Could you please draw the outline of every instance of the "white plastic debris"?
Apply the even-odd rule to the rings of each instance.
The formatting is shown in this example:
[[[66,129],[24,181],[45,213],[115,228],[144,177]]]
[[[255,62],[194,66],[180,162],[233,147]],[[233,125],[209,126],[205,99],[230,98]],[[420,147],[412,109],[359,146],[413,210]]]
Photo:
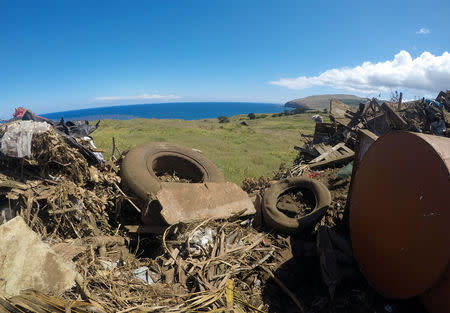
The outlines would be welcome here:
[[[150,276],[148,274],[148,268],[147,266],[143,266],[137,269],[132,272],[134,276],[147,284],[153,284],[154,282]]]
[[[317,123],[323,123],[323,118],[319,115],[315,115],[311,117],[313,118],[312,119]]]
[[[74,217],[80,222],[81,222],[81,218],[80,214],[84,213],[83,212],[83,205],[81,201],[75,200],[75,202],[73,208],[73,210],[74,208],[76,213]]]
[[[121,264],[126,264],[120,259],[119,259],[114,262],[106,260],[100,260],[100,263],[105,270],[113,270],[113,269],[118,267]]]
[[[8,202],[6,201],[4,202],[0,202],[0,225],[5,223],[10,220],[16,216],[17,210],[16,208],[11,208]]]
[[[96,147],[92,138],[88,136],[84,136],[86,137],[81,137],[81,139],[88,142],[92,148],[96,149],[98,147]],[[98,160],[102,162],[105,162],[105,160],[101,152],[93,152],[93,153]]]
[[[27,121],[18,121],[2,126],[7,129],[0,141],[1,146],[0,151],[7,156],[21,158],[26,157],[31,155],[31,149],[32,139],[34,134],[38,134],[46,132],[50,129],[51,125],[47,123],[43,122],[39,122],[31,121],[25,120]]]
[[[190,252],[193,253],[198,250],[201,250],[201,248],[208,250],[212,245],[214,242],[215,237],[217,234],[216,230],[214,230],[208,227],[209,228],[207,228],[203,230],[196,230],[193,235],[189,241],[190,245]]]

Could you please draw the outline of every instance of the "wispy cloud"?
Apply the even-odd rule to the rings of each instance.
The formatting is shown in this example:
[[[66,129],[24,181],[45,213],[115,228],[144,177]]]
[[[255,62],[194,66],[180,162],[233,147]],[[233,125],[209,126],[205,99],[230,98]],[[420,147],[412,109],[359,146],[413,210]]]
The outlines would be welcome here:
[[[94,102],[119,101],[132,101],[151,100],[168,100],[179,99],[180,97],[181,96],[169,95],[161,95],[155,94],[151,95],[145,94],[140,94],[142,95],[132,96],[111,96],[97,97],[93,99]]]
[[[440,56],[436,56],[428,52],[424,52],[418,57],[413,59],[408,51],[403,50],[394,56],[394,60],[389,60],[377,63],[365,62],[361,65],[351,68],[345,67],[337,69],[330,69],[317,76],[308,77],[302,76],[295,78],[282,78],[277,81],[271,81],[270,84],[276,85],[292,89],[306,89],[315,86],[325,86],[367,94],[371,94],[381,92],[389,92],[396,89],[406,89],[433,92],[448,89],[450,85],[450,54],[446,51]]]
[[[416,34],[420,34],[424,35],[425,34],[429,34],[430,32],[430,30],[426,28],[420,28],[417,32],[416,30]]]

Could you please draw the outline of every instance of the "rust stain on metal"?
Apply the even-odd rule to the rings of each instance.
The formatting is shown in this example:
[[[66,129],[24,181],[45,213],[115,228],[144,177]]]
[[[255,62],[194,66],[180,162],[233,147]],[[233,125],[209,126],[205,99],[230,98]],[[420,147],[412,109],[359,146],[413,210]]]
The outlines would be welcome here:
[[[450,138],[441,137],[405,132],[390,132],[371,145],[360,164],[353,181],[350,202],[350,227],[354,254],[363,272],[371,284],[383,295],[396,298],[409,298],[420,294],[436,284],[446,270],[450,257],[450,182],[449,178],[450,158]]]

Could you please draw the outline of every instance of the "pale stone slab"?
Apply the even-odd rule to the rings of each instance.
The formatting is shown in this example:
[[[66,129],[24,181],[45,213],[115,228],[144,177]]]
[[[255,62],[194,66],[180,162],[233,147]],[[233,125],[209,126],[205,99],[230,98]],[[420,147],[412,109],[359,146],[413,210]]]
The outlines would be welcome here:
[[[211,183],[161,183],[162,187],[156,196],[162,207],[161,214],[164,219],[168,224],[172,224],[180,222],[191,222],[209,218],[218,219],[223,218],[227,218],[233,215],[244,211],[243,215],[255,214],[256,210],[251,200],[248,196],[240,187],[235,184],[230,182],[222,183]]]
[[[21,217],[17,217],[0,226],[0,293],[7,297],[18,295],[24,290],[29,289],[33,289],[44,292],[59,293],[73,286],[76,273],[74,263],[66,261],[60,256],[47,244],[42,241],[39,235],[29,228]]]

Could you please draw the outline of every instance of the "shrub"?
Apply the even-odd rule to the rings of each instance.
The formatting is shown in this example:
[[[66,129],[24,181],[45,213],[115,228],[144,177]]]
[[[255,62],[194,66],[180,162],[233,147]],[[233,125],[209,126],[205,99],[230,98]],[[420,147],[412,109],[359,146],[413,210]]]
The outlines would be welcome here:
[[[227,123],[231,121],[227,118],[229,117],[223,116],[219,116],[218,119],[219,123]]]
[[[256,115],[254,113],[250,113],[246,116],[248,116],[248,118],[252,120],[256,118]]]
[[[299,108],[295,108],[292,112],[292,114],[301,114],[306,112],[306,108],[301,107]]]

